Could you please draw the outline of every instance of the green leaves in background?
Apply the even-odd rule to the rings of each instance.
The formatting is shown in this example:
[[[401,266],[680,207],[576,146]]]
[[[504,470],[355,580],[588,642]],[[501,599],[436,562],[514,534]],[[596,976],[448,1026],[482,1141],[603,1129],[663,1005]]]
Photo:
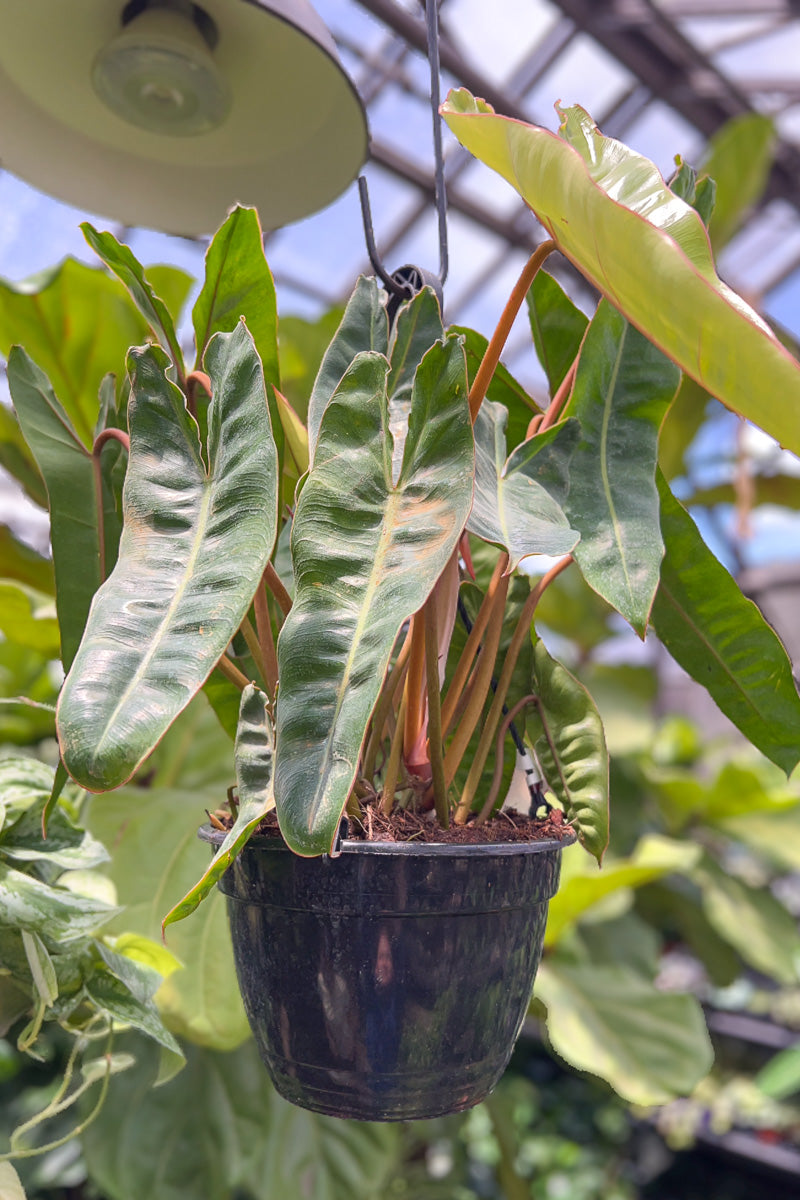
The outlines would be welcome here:
[[[564,809],[566,817],[573,825],[583,846],[600,862],[608,843],[609,829],[608,756],[600,717],[588,692],[560,663],[550,657],[541,640],[534,643],[532,690],[538,698],[538,704],[527,709],[526,728],[549,786]]]
[[[56,268],[18,284],[0,282],[0,351],[7,359],[14,344],[24,345],[26,351],[52,383],[52,387],[83,445],[90,449],[99,407],[98,397],[101,381],[109,372],[122,376],[128,346],[146,341],[149,331],[149,318],[139,314],[119,282],[102,271],[69,259]],[[189,277],[174,267],[159,267],[152,272],[175,302],[182,302],[190,283]]]
[[[800,452],[800,368],[754,312],[716,277],[705,227],[699,215],[667,188],[655,165],[618,142],[602,136],[586,112],[577,106],[564,110],[560,134],[495,115],[492,108],[463,90],[452,91],[442,109],[446,122],[465,147],[509,181],[525,199],[565,255],[642,332],[694,379],[729,407],[761,426],[787,448]]]
[[[572,964],[549,958],[540,965],[534,993],[547,1007],[547,1035],[556,1052],[572,1065],[608,1080],[617,1092],[631,1103],[646,1105],[663,1104],[678,1095],[685,1095],[706,1075],[714,1059],[701,1007],[694,997],[661,991],[641,974],[627,966]]]
[[[793,679],[791,665],[782,645],[755,605],[743,596],[732,578],[708,549],[694,524],[660,476],[661,524],[666,552],[651,620],[657,634],[674,658],[693,679],[705,686],[721,710],[757,748],[788,774],[800,760],[797,731],[800,726],[800,700]]]
[[[238,855],[261,820],[274,805],[272,781],[274,738],[266,695],[253,685],[248,685],[242,694],[235,746],[235,759],[238,797],[235,822],[216,851],[211,863],[201,878],[187,894],[163,919],[162,932],[171,924],[190,915],[210,892],[214,885]]]
[[[131,787],[92,800],[88,820],[89,831],[110,849],[111,860],[106,869],[125,911],[108,926],[111,933],[136,933],[159,942],[163,915],[194,887],[209,863],[209,847],[197,839],[197,828],[204,819],[204,807],[215,809],[224,798],[222,787],[213,791],[189,785],[190,775],[184,770],[174,786],[157,786],[150,789]],[[197,1043],[228,1051],[241,1044],[249,1032],[237,985],[223,896],[215,890],[191,920],[177,924],[169,930],[168,947],[184,967],[166,978],[156,997],[165,1024],[175,1033]]]
[[[582,437],[571,463],[571,485],[565,504],[568,519],[582,536],[573,554],[587,582],[627,620],[643,639],[658,583],[663,547],[660,534],[658,497],[655,480],[658,436],[662,422],[680,381],[680,371],[623,318],[606,300],[599,307],[585,337],[568,412],[581,422]]]
[[[767,888],[752,888],[706,854],[692,874],[701,891],[703,911],[710,924],[722,938],[734,947],[747,964],[784,984],[796,984],[800,976],[800,936],[795,919]]]
[[[24,438],[18,422],[13,411],[0,403],[0,465],[15,479],[19,482],[28,498],[41,507],[47,508],[47,492],[40,472],[31,451]]]
[[[547,376],[551,397],[555,394],[579,351],[589,321],[585,314],[575,306],[555,279],[545,271],[540,270],[535,277],[526,298],[531,329],[538,358]]]
[[[416,373],[402,467],[396,484],[392,478],[386,358],[372,351],[357,356],[324,411],[313,465],[296,510],[292,535],[296,599],[278,640],[280,687],[276,736],[275,794],[282,832],[293,849],[302,854],[321,854],[330,848],[355,774],[363,737],[399,628],[424,602],[449,559],[466,522],[472,495],[473,439],[467,406],[466,374],[463,351],[456,338],[434,346],[424,357]]]
[[[233,333],[215,335],[204,359],[215,396],[209,409],[208,471],[201,457],[196,427],[186,411],[182,394],[165,376],[166,356],[156,347],[131,351],[133,394],[129,407],[131,451],[124,493],[125,526],[117,566],[95,600],[85,638],[60,696],[58,726],[63,760],[71,775],[91,790],[106,790],[126,782],[211,672],[244,617],[273,547],[277,515],[277,462],[270,427],[260,361],[244,324]]]
[[[60,650],[60,635],[52,598],[16,581],[0,579],[0,632],[8,639],[21,646],[39,653],[50,659],[58,658]]]
[[[586,913],[606,897],[623,889],[628,890],[636,888],[675,871],[684,873],[697,863],[701,852],[699,846],[686,844],[656,835],[651,835],[641,839],[630,858],[607,861],[600,872],[577,847],[564,849],[562,860],[562,872],[559,890],[550,902],[545,938],[545,945],[552,945]]]
[[[361,276],[349,301],[339,326],[324,355],[309,399],[307,418],[309,444],[312,460],[323,414],[328,403],[357,354],[370,351],[388,355],[388,322],[377,280],[372,277]]]
[[[9,387],[22,430],[38,464],[48,490],[56,586],[56,602],[60,629],[61,651],[65,669],[69,669],[82,635],[92,597],[101,581],[99,539],[92,458],[58,399],[48,378],[23,349],[14,346],[10,354],[7,367]]]
[[[146,1195],[158,1200],[185,1200],[192,1196],[208,1200],[229,1200],[234,1191],[262,1200],[368,1200],[382,1193],[399,1151],[397,1128],[324,1117],[291,1106],[277,1096],[251,1043],[228,1055],[187,1046],[187,1066],[175,1080],[154,1091],[151,1086],[156,1071],[156,1053],[127,1039],[123,1046],[134,1049],[140,1065],[112,1080],[105,1109],[82,1138],[89,1174],[109,1200],[139,1200]]]
[[[563,555],[574,549],[579,537],[578,530],[571,528],[562,508],[569,490],[570,460],[581,435],[578,422],[569,421],[528,439],[507,457],[506,438],[507,410],[501,405],[484,400],[474,425],[476,462],[473,506],[466,526],[470,532],[506,550],[509,555],[509,570],[514,570],[522,558],[532,554]]]

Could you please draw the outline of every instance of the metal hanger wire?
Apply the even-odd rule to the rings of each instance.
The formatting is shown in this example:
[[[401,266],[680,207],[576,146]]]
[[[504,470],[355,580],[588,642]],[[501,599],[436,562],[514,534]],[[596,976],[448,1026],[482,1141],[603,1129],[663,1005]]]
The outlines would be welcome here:
[[[430,70],[430,102],[433,132],[435,202],[438,220],[439,266],[438,276],[410,264],[390,274],[382,262],[376,246],[367,181],[363,175],[358,178],[359,194],[367,252],[372,267],[391,295],[390,306],[395,309],[405,299],[409,299],[426,284],[432,285],[441,302],[443,286],[447,277],[449,266],[447,226],[447,207],[441,122],[439,113],[440,99],[440,69],[438,9],[437,0],[425,0],[428,61]]]

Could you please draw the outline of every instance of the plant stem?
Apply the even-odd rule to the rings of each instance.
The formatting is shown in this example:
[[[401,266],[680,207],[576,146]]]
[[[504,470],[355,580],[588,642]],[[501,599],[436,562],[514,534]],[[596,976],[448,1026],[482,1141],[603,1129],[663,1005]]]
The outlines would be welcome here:
[[[454,717],[474,659],[480,647],[480,643],[493,609],[498,588],[508,563],[508,555],[504,553],[499,557],[473,627],[469,634],[455,671],[442,708],[442,717],[443,737],[447,734]]]
[[[194,370],[186,376],[185,385],[185,392],[188,412],[197,420],[197,414],[196,390],[198,385],[205,391],[209,399],[212,399],[211,381],[208,375],[201,371]]]
[[[224,652],[216,666],[227,680],[232,683],[242,692],[247,687],[249,682],[242,672],[235,666]]]
[[[496,753],[494,774],[491,786],[486,800],[475,822],[476,826],[485,823],[491,814],[497,799],[502,780],[504,761],[503,746],[508,729],[515,716],[526,706],[536,702],[537,698],[532,693],[521,699],[508,713],[501,722],[496,741]]]
[[[508,300],[473,381],[469,396],[470,415],[474,423],[494,373],[516,317],[537,272],[551,252],[556,249],[556,242],[548,240],[537,247],[524,268]]]
[[[498,1179],[504,1197],[508,1200],[531,1200],[530,1183],[519,1175],[515,1166],[515,1148],[513,1134],[509,1128],[508,1114],[496,1095],[490,1095],[484,1102],[487,1110],[500,1155],[497,1171]]]
[[[456,821],[463,823],[468,817],[499,722],[513,673],[523,642],[530,632],[530,627],[535,609],[544,591],[563,570],[573,562],[572,555],[567,555],[545,574],[528,596],[519,619],[506,655],[500,678],[456,812]]]
[[[505,601],[509,584],[509,576],[503,576],[499,581],[486,631],[486,637],[478,662],[467,705],[445,757],[445,774],[448,787],[451,785],[482,712],[491,683],[494,666],[502,632]],[[456,823],[464,823],[469,809],[462,813],[457,810],[455,817]]]
[[[254,609],[258,639],[260,645],[267,684],[270,696],[274,699],[278,678],[278,669],[275,645],[266,592],[266,586],[262,575],[262,580],[257,588],[254,599]]]
[[[576,355],[554,396],[541,422],[538,427],[537,432],[543,432],[551,427],[557,420],[568,402],[577,371],[579,355]]]
[[[428,701],[428,748],[431,765],[435,812],[443,829],[449,828],[449,813],[444,769],[442,737],[441,702],[439,687],[438,652],[438,617],[436,599],[436,589],[434,589],[427,601],[422,612],[425,640],[425,655]]]
[[[292,600],[284,585],[280,579],[272,563],[268,563],[263,575],[263,579],[267,587],[275,597],[285,617],[290,612],[292,605]]]
[[[404,756],[407,760],[417,742],[424,725],[426,712],[425,665],[425,630],[423,610],[422,609],[412,617],[410,658],[405,691],[406,702],[404,728]]]
[[[248,617],[245,617],[240,626],[240,631],[243,635],[249,651],[263,683],[268,686],[267,681],[267,674],[259,640]]]
[[[409,630],[390,674],[384,684],[372,715],[372,727],[363,761],[362,774],[366,779],[371,781],[374,775],[378,752],[384,736],[384,730],[398,686],[404,681],[411,647],[411,631]]]
[[[381,811],[389,817],[393,808],[395,791],[399,774],[403,744],[403,733],[405,721],[406,697],[404,693],[401,703],[396,727],[385,772],[381,804]]]
[[[121,444],[128,454],[130,453],[130,439],[127,433],[118,429],[110,428],[101,432],[93,443],[92,454],[92,465],[95,490],[95,500],[98,536],[99,569],[101,582],[106,579],[105,540],[101,455],[104,445],[110,440],[116,440]]]

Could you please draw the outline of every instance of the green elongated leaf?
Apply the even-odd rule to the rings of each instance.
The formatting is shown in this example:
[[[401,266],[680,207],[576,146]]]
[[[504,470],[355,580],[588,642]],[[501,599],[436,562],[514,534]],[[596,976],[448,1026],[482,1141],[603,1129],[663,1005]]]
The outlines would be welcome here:
[[[708,1073],[714,1059],[701,1006],[692,996],[661,991],[651,982],[626,966],[570,965],[552,958],[541,964],[534,993],[547,1005],[547,1031],[550,1042],[559,1055],[574,1066],[604,1078],[626,1101],[642,1105],[660,1104],[688,1093]]]
[[[522,558],[532,554],[563,555],[573,550],[579,538],[577,530],[571,528],[561,506],[569,489],[569,463],[580,436],[578,422],[569,421],[531,438],[516,448],[506,461],[506,435],[507,411],[500,405],[484,400],[474,425],[476,455],[474,500],[467,527],[470,532],[505,549],[509,555],[508,571],[514,570]]]
[[[192,311],[198,360],[202,357],[209,340],[216,331],[232,332],[243,316],[262,362],[265,379],[276,386],[280,386],[277,337],[277,312],[274,282],[264,255],[261,229],[256,209],[236,206],[214,236],[206,255],[205,282]]]
[[[654,165],[618,142],[601,135],[585,111],[575,106],[564,111],[560,137],[546,130],[495,115],[489,106],[462,90],[451,92],[441,111],[451,129],[466,148],[508,180],[519,191],[565,255],[642,332],[712,394],[735,411],[756,422],[789,449],[800,452],[800,368],[751,309],[718,279],[713,266],[707,234],[699,215],[667,188]]]
[[[92,800],[88,821],[91,833],[109,847],[112,857],[106,871],[116,887],[122,911],[109,926],[109,933],[136,934],[160,942],[161,919],[192,887],[208,866],[209,848],[197,838],[197,826],[205,820],[204,807],[216,807],[224,798],[224,792],[205,794],[196,788],[181,790],[174,788],[143,789],[132,787]],[[181,922],[169,929],[169,949],[185,966],[166,977],[156,996],[161,1016],[173,1032],[194,1042],[230,1051],[248,1038],[249,1030],[238,990],[223,895],[214,891],[190,921]]]
[[[296,1108],[278,1098],[251,1042],[234,1053],[218,1054],[187,1045],[185,1071],[155,1091],[151,1086],[157,1070],[157,1050],[130,1036],[121,1041],[122,1046],[135,1052],[136,1066],[112,1080],[104,1109],[81,1138],[91,1179],[104,1195],[115,1200],[195,1200],[228,1200],[238,1193],[259,1200],[367,1200],[386,1193],[389,1177],[401,1148],[396,1127],[324,1117]]]
[[[0,403],[0,464],[22,487],[27,496],[36,504],[46,509],[48,504],[46,487],[34,458],[23,436],[18,422],[13,412],[4,405]]]
[[[110,372],[121,374],[129,345],[142,343],[148,335],[148,325],[131,302],[120,282],[107,274],[70,258],[56,268],[15,285],[0,281],[0,352],[7,357],[14,343],[21,345],[50,380],[82,444],[89,450],[99,410],[98,395],[103,377]],[[173,277],[188,278],[173,268],[162,268],[162,279],[171,282]]]
[[[748,846],[769,863],[774,864],[779,870],[795,872],[800,870],[800,814],[796,807],[758,813],[755,817],[748,814],[717,819],[714,823],[715,829],[733,840]]]
[[[58,949],[60,945],[67,945],[95,931],[113,917],[118,910],[108,904],[73,894],[64,889],[50,886],[0,862],[0,920],[3,924],[40,935],[48,947]]]
[[[137,308],[169,355],[180,377],[185,374],[182,354],[172,318],[166,305],[155,293],[145,275],[144,269],[127,246],[121,243],[109,232],[99,232],[88,222],[82,222],[81,228],[88,243],[95,252],[124,285]]]
[[[601,719],[588,692],[561,664],[550,656],[541,640],[536,640],[533,649],[533,670],[532,689],[538,698],[538,704],[527,709],[526,727],[549,785],[564,808],[567,819],[573,824],[581,843],[600,862],[608,843],[609,831],[608,799],[609,777],[608,755]]]
[[[568,412],[580,420],[583,434],[571,464],[571,488],[565,503],[568,520],[582,535],[574,555],[587,582],[623,616],[643,639],[658,583],[663,549],[655,475],[659,429],[680,381],[680,372],[607,302],[602,302],[587,332]]]
[[[539,270],[526,297],[529,318],[537,355],[548,379],[551,395],[555,394],[566,375],[579,350],[589,321],[585,314],[572,302],[555,279],[545,271]]]
[[[456,338],[430,349],[416,372],[401,471],[393,484],[386,359],[372,352],[359,355],[335,392],[323,417],[313,466],[296,508],[292,534],[296,598],[277,641],[280,684],[276,736],[275,796],[282,832],[293,849],[308,856],[329,850],[355,774],[362,741],[400,627],[425,601],[450,557],[465,524],[471,501],[473,469],[473,437],[468,411],[464,353]]]
[[[605,863],[602,872],[586,859],[586,855],[577,846],[565,848],[562,855],[562,874],[559,890],[550,903],[545,938],[546,945],[552,945],[588,911],[606,897],[621,889],[636,888],[673,872],[686,872],[697,864],[701,853],[700,847],[679,842],[656,835],[651,835],[642,839],[629,859],[621,859]]]
[[[800,1090],[800,1043],[795,1043],[775,1055],[758,1073],[755,1078],[756,1086],[767,1096],[774,1100],[785,1100]]]
[[[56,587],[56,602],[61,634],[61,654],[65,669],[69,669],[82,635],[92,597],[101,582],[95,487],[91,457],[57,398],[49,381],[24,350],[14,346],[8,358],[8,383],[21,427],[46,482],[49,500]]]
[[[106,790],[126,782],[208,676],[244,617],[272,550],[277,514],[277,470],[260,362],[247,329],[242,323],[233,334],[215,334],[204,359],[215,395],[209,410],[209,472],[201,459],[195,430],[178,389],[165,378],[166,356],[155,347],[130,352],[134,394],[129,407],[131,450],[124,494],[124,528],[117,567],[96,597],[82,645],[60,695],[57,722],[63,760],[72,777],[90,790]]]
[[[55,584],[52,562],[45,558],[17,539],[8,527],[0,526],[0,578],[14,580],[38,591],[50,595],[54,594]]]
[[[21,935],[24,948],[35,987],[42,1002],[50,1007],[58,997],[58,986],[55,969],[49,953],[40,937],[34,932],[23,929]]]
[[[528,438],[527,430],[532,417],[541,414],[541,409],[501,361],[496,368],[486,394],[488,400],[501,404],[508,410],[508,421],[507,438],[509,446],[515,447]],[[464,339],[469,384],[471,388],[488,346],[488,339],[483,335],[469,328],[455,325],[449,328],[449,332]]]
[[[745,962],[781,983],[796,984],[800,975],[800,937],[795,920],[781,903],[765,888],[752,888],[724,869],[706,853],[692,874],[702,893],[703,909],[708,920],[717,933],[736,949]]]
[[[53,659],[59,658],[60,636],[52,598],[16,581],[0,579],[0,631],[8,640]]]
[[[42,810],[41,823],[41,829],[44,837],[47,837],[50,818],[69,779],[68,773],[60,757],[59,757],[54,776],[51,792]]]
[[[309,400],[307,421],[310,453],[313,458],[322,416],[331,397],[357,354],[368,351],[388,355],[388,321],[376,278],[361,276],[348,303],[340,324],[323,357]]]
[[[730,240],[749,210],[760,198],[767,183],[776,141],[774,122],[769,118],[756,113],[748,113],[728,121],[710,140],[702,168],[702,174],[714,180],[717,186],[716,202],[709,226],[711,244],[717,252]]]
[[[415,374],[421,360],[434,343],[445,337],[438,300],[430,287],[425,287],[410,301],[400,307],[391,328],[388,353],[390,368],[387,386],[389,399],[390,427],[393,438],[393,478],[399,473],[408,421]]]
[[[756,606],[744,597],[732,578],[707,548],[693,522],[659,475],[658,484],[661,503],[661,524],[666,552],[651,620],[656,632],[673,657],[695,680],[705,686],[720,709],[760,751],[789,774],[800,759],[797,731],[800,726],[800,700],[793,680],[791,664],[781,643]]]
[[[274,738],[265,694],[254,685],[248,685],[242,695],[235,747],[236,778],[239,802],[235,822],[216,852],[210,865],[196,884],[162,920],[162,932],[171,924],[190,915],[207,896],[217,881],[238,855],[261,820],[274,804],[272,781]]]

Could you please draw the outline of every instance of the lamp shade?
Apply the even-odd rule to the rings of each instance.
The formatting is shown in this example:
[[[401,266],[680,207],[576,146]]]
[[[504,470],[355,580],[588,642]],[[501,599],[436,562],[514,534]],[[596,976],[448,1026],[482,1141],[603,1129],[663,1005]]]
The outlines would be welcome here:
[[[105,217],[183,235],[210,234],[235,202],[257,206],[264,229],[275,228],[313,213],[335,199],[353,179],[367,154],[367,120],[356,89],[340,64],[330,32],[306,0],[203,0],[202,7],[180,0],[83,0],[77,5],[58,0],[26,0],[5,7],[0,52],[0,160],[4,167],[48,193]]]

